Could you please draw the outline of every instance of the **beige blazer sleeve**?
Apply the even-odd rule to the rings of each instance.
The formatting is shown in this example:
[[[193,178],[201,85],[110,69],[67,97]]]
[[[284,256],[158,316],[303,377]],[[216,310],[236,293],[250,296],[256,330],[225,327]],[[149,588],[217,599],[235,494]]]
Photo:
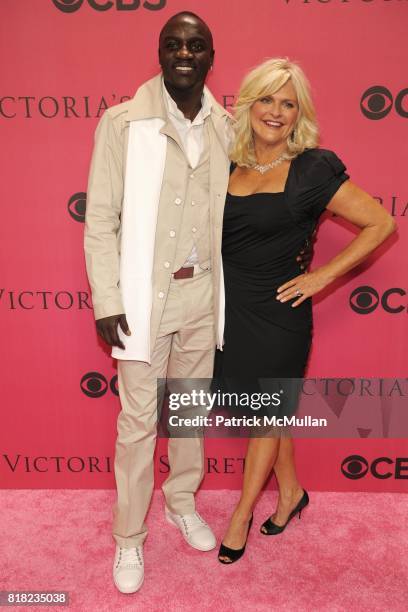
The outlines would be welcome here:
[[[124,312],[119,286],[119,269],[120,255],[119,251],[120,225],[120,218],[123,196],[124,173],[123,168],[123,145],[120,127],[107,110],[99,122],[95,134],[95,140],[88,182],[84,240],[85,257],[88,277],[91,288],[95,319],[120,314]]]

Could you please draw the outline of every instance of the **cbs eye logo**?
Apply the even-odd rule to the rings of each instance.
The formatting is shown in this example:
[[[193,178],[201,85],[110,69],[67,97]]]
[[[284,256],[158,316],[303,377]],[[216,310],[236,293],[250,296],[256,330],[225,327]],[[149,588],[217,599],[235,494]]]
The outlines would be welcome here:
[[[344,459],[341,465],[341,470],[344,476],[350,479],[354,480],[359,479],[363,477],[367,474],[369,467],[367,460],[363,457],[358,455],[353,455]]]
[[[369,472],[374,478],[383,480],[393,478],[397,480],[408,479],[408,457],[397,457],[394,459],[384,456],[376,458],[369,463],[365,458],[359,455],[352,455],[345,458],[342,462],[341,467],[341,471],[344,476],[349,479],[356,480],[363,478]]]
[[[89,372],[83,376],[80,382],[80,388],[85,395],[91,398],[99,398],[103,396],[109,388],[112,393],[117,396],[119,395],[117,383],[118,376],[114,375],[109,382],[103,375],[97,372]]]
[[[108,10],[115,6],[117,11],[124,11],[137,10],[141,4],[140,0],[86,0],[88,5],[93,9],[100,12],[103,12]],[[83,4],[85,0],[51,0],[56,8],[65,13],[73,13],[79,10]],[[155,2],[146,1],[143,2],[143,7],[151,11],[163,9],[166,5],[167,0],[159,0]]]
[[[408,88],[404,88],[396,95],[395,100],[390,90],[383,86],[376,85],[371,87],[364,92],[360,101],[360,107],[363,114],[366,118],[373,120],[378,120],[382,119],[388,115],[394,106],[396,113],[404,118],[408,118],[408,108],[404,108],[405,99],[407,99],[407,107],[408,105]]]
[[[70,215],[75,221],[83,223],[85,222],[86,203],[86,199],[87,195],[85,192],[78,192],[73,194],[69,200],[67,205],[68,211]]]
[[[399,300],[394,297],[397,296],[402,297],[406,295],[406,291],[401,288],[391,288],[387,290],[380,296],[376,289],[369,286],[362,286],[355,289],[350,295],[349,302],[351,309],[358,314],[369,314],[375,311],[379,305],[386,312],[392,314],[396,314],[408,309],[405,305],[401,304]]]

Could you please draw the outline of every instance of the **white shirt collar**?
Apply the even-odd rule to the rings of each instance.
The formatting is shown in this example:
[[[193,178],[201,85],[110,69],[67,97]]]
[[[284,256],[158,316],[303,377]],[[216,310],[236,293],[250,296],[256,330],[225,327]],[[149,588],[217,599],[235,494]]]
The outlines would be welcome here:
[[[204,87],[203,93],[201,101],[202,105],[200,110],[192,122],[187,118],[184,115],[177,106],[177,105],[168,92],[162,78],[162,86],[163,94],[167,108],[169,114],[170,114],[178,120],[193,125],[198,125],[202,124],[207,117],[211,114],[211,110],[212,106],[211,101],[207,92],[206,87]]]

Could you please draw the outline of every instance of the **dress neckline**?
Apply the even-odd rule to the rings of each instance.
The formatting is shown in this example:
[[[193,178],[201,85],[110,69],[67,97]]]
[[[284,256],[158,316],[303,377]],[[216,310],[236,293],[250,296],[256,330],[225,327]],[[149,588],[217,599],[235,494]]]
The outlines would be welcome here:
[[[283,191],[277,192],[255,192],[250,194],[242,195],[231,194],[228,190],[227,194],[232,197],[242,198],[249,197],[257,195],[286,195],[287,188],[292,170],[294,165],[294,163],[298,157],[297,155],[296,157],[291,160]]]
[[[277,192],[256,192],[249,194],[243,195],[233,194],[228,191],[227,190],[227,195],[234,198],[246,198],[255,196],[260,195],[266,195],[270,196],[277,195],[284,195],[285,191]]]

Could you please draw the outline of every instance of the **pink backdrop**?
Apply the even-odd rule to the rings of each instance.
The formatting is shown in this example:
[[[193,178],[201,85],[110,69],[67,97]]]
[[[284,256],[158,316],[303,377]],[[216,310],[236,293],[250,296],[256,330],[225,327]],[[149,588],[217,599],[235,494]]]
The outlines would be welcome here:
[[[153,0],[149,3],[132,0],[2,0],[0,10],[2,72],[0,97],[2,222],[0,226],[2,269],[0,285],[2,404],[0,475],[3,487],[52,487],[96,488],[113,486],[112,460],[119,400],[115,392],[115,364],[96,337],[82,250],[84,201],[94,128],[103,109],[133,94],[139,85],[158,71],[157,50],[158,32],[169,16],[185,8],[196,12],[207,20],[214,34],[216,62],[208,84],[220,102],[230,106],[244,72],[268,56],[287,56],[300,62],[312,84],[322,132],[322,146],[333,149],[343,159],[353,180],[377,198],[395,217],[400,231],[382,250],[382,256],[358,268],[326,296],[315,301],[315,343],[309,369],[310,376],[351,377],[406,377],[407,287],[407,210],[406,170],[408,110],[406,39],[408,1],[399,0],[305,0],[201,1]],[[372,438],[363,439],[297,441],[297,459],[303,485],[314,490],[406,490],[406,473],[394,469],[396,459],[408,456],[405,440]],[[239,487],[245,441],[208,440],[207,445],[209,472],[203,486],[207,488]],[[354,234],[341,222],[323,221],[316,248],[315,266],[336,253]],[[359,454],[369,462],[383,456],[380,472],[390,472],[383,480],[370,473],[356,481],[345,477],[340,470],[344,458]],[[398,289],[369,313],[361,314],[349,306],[351,292],[365,286],[373,288],[381,298],[388,289]],[[157,453],[158,485],[166,473],[166,441],[160,440]],[[358,291],[357,311],[376,303],[363,289]],[[81,390],[81,378],[94,371],[83,384],[89,395]]]

